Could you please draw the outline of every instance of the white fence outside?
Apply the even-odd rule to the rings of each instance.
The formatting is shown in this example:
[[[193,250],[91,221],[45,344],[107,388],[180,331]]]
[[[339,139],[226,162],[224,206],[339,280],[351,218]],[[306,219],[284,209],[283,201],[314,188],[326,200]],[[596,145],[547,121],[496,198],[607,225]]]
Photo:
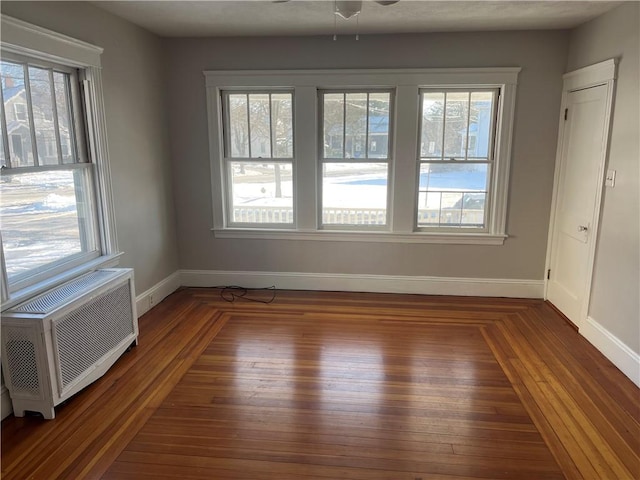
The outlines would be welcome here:
[[[445,209],[418,209],[418,225],[482,226],[484,221],[484,211],[480,209],[451,210]],[[323,212],[323,224],[336,225],[386,225],[386,209],[325,208]],[[269,223],[274,224],[293,223],[293,209],[285,207],[257,206],[233,207],[233,223]]]

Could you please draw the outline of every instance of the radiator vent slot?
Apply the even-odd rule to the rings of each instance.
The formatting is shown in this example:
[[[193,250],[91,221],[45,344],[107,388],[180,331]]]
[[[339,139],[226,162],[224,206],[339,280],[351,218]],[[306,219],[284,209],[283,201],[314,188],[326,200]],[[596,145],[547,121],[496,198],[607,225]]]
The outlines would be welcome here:
[[[38,369],[34,339],[27,338],[30,332],[23,329],[6,328],[3,332],[4,337],[5,335],[4,346],[9,362],[9,374],[11,383],[26,394],[39,395],[40,391],[40,385],[38,377]]]
[[[98,297],[54,323],[54,337],[57,343],[57,352],[63,389],[69,386],[76,379],[105,355],[120,344],[122,340],[134,334],[131,308],[130,287],[125,284]]]
[[[36,297],[28,302],[24,303],[13,309],[15,312],[35,314],[45,314],[49,313],[64,303],[70,300],[79,294],[86,291],[110,276],[110,272],[98,270],[90,273]]]

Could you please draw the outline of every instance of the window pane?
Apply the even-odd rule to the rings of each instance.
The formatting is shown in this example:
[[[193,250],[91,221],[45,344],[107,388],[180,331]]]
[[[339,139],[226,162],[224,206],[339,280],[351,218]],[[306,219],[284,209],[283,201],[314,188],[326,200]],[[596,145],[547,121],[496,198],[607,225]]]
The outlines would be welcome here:
[[[444,154],[445,158],[465,159],[467,134],[469,103],[469,92],[448,92],[446,95],[446,101],[445,110],[446,114],[445,135]]]
[[[364,159],[368,158],[387,159],[389,155],[390,105],[391,93],[387,92],[354,92],[350,93],[323,93],[323,159],[338,159],[345,158]]]
[[[346,109],[345,107],[345,154],[344,158],[366,158],[366,147],[367,109],[367,93],[348,93],[345,96]]]
[[[71,106],[71,96],[69,92],[69,76],[59,72],[53,72],[55,97],[58,119],[58,126],[61,145],[61,150],[63,163],[68,164],[76,162],[76,154],[74,146],[74,136],[73,125],[70,112],[72,111]]]
[[[275,93],[271,95],[271,107],[273,127],[273,156],[276,158],[293,158],[293,133],[292,94],[288,93]]]
[[[28,67],[31,99],[34,123],[36,134],[38,161],[40,165],[54,165],[59,164],[53,112],[52,87],[49,75],[49,70],[33,67]]]
[[[231,190],[231,208],[230,217],[232,223],[293,223],[292,162],[275,163],[229,162]]]
[[[418,226],[443,226],[484,227],[485,209],[489,169],[487,164],[422,163],[420,167],[420,179],[418,213]]]
[[[344,94],[340,93],[328,93],[324,95],[323,110],[324,120],[323,118],[324,132],[324,158],[344,158],[343,142],[344,128]]]
[[[251,158],[271,158],[270,102],[268,94],[249,94],[250,131],[251,145]]]
[[[368,158],[388,158],[389,138],[389,123],[390,97],[390,93],[372,93],[369,95],[368,128]]]
[[[249,140],[248,121],[247,98],[247,94],[228,94],[229,119],[228,132],[228,143],[229,141],[227,156],[230,150],[230,156],[236,158],[245,158],[249,157]]]
[[[471,92],[469,128],[469,139],[467,157],[477,159],[489,159],[489,145],[491,133],[493,110],[494,92]]]
[[[225,95],[227,100],[224,107],[229,110],[224,125],[226,133],[225,142],[227,143],[225,147],[226,155],[230,158],[293,158],[293,93],[231,93]]]
[[[1,61],[0,65],[5,113],[10,156],[12,167],[34,166],[34,161],[31,134],[31,128],[28,115],[27,99],[25,85],[24,69],[22,65]]]
[[[10,284],[20,276],[32,274],[36,270],[69,258],[77,254],[91,252],[97,250],[92,209],[93,204],[89,191],[88,170],[84,169],[10,174],[2,174],[0,185],[0,219],[2,223],[2,238],[8,278]]]
[[[443,132],[444,96],[444,92],[424,92],[422,99],[422,127],[421,150],[421,157],[426,158],[442,158]]]
[[[325,163],[323,167],[322,202],[322,223],[326,225],[387,225],[387,199],[388,167],[386,163]]]

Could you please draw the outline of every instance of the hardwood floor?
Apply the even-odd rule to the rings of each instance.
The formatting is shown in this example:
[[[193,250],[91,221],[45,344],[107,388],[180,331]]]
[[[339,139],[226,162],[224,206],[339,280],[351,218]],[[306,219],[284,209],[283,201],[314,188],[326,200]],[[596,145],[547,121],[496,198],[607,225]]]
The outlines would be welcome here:
[[[123,356],[104,377],[56,410],[56,420],[10,417],[2,422],[2,477],[6,479],[102,478],[109,479],[433,479],[640,479],[640,391],[543,301],[402,295],[278,291],[274,303],[224,302],[214,289],[187,289],[177,292],[140,319],[140,345]]]

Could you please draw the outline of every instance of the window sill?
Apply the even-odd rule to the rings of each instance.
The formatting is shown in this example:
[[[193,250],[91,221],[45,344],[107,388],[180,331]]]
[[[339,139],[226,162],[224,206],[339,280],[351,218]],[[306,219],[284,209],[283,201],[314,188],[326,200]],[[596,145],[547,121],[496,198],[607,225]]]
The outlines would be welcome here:
[[[85,273],[102,268],[109,268],[117,266],[120,258],[123,254],[122,252],[117,254],[101,256],[83,264],[47,279],[11,293],[10,297],[7,301],[2,303],[2,311],[12,307],[50,289]]]
[[[212,229],[216,238],[229,239],[292,240],[331,241],[339,241],[385,243],[418,243],[460,245],[503,245],[507,235],[500,235],[481,233],[433,233],[417,232],[404,234],[400,233],[379,232],[329,231],[324,230],[314,231],[284,230],[268,230],[229,228],[225,229]]]

